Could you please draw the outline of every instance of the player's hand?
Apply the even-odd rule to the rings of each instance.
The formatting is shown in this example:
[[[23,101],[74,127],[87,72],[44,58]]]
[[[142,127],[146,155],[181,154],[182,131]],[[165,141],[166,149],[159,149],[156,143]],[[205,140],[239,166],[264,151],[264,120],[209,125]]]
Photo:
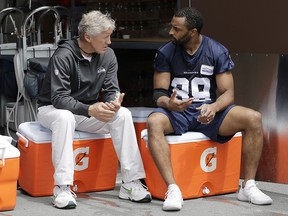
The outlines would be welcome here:
[[[187,109],[194,99],[195,98],[190,98],[185,100],[181,100],[177,99],[177,91],[174,89],[172,94],[169,100],[169,110],[174,111],[181,112],[185,110],[186,109]]]
[[[200,114],[197,119],[197,120],[203,124],[210,124],[214,119],[216,113],[215,112],[213,109],[213,106],[210,104],[203,104],[199,107],[195,109],[198,110],[200,110]]]

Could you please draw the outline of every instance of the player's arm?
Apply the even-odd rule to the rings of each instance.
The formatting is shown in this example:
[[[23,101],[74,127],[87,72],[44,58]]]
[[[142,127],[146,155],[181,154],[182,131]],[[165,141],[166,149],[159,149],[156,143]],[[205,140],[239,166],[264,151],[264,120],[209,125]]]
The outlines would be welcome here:
[[[218,112],[224,109],[230,105],[234,103],[234,85],[233,76],[230,70],[229,72],[221,73],[216,75],[216,82],[218,90],[220,94],[215,103],[213,103],[213,106],[215,110],[215,112]]]
[[[180,100],[176,99],[177,93],[175,89],[173,93],[170,98],[168,92],[168,91],[171,79],[171,76],[169,72],[159,72],[155,71],[153,80],[154,84],[153,97],[158,107],[162,107],[172,111],[176,111],[181,112],[185,110],[192,102],[194,98],[190,98],[187,100]]]
[[[209,124],[214,118],[217,112],[218,112],[224,109],[234,102],[234,83],[232,74],[229,70],[228,72],[221,73],[216,75],[216,83],[218,88],[219,94],[220,92],[219,96],[215,102],[210,104],[204,104],[201,106],[197,108],[197,110],[201,110],[201,115],[198,116],[198,121],[204,124]]]
[[[160,72],[156,71],[154,72],[153,83],[154,88],[153,91],[153,98],[157,106],[160,107],[167,108],[169,104],[169,96],[168,91],[170,83],[171,78],[171,74],[168,72]]]

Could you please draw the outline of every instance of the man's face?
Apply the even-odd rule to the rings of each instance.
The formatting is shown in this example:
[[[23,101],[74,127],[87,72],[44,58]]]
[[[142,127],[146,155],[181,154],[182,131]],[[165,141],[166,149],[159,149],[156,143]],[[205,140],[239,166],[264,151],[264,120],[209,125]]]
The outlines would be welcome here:
[[[177,44],[184,46],[192,39],[192,30],[188,30],[185,24],[185,18],[183,17],[173,17],[171,23],[171,28],[169,32],[169,35],[172,37],[172,41]]]
[[[92,46],[95,52],[101,54],[105,53],[108,47],[111,43],[111,37],[110,37],[113,31],[114,30],[109,29],[105,31],[104,31],[95,37],[91,37],[89,38],[91,46]]]

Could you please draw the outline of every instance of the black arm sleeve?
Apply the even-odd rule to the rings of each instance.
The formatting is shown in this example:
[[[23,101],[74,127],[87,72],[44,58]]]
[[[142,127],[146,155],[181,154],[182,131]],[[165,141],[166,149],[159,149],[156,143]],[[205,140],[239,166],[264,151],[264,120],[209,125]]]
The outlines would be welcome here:
[[[169,97],[168,92],[168,90],[166,89],[160,88],[157,88],[153,89],[153,99],[156,103],[159,97],[160,98],[161,96],[165,96]]]

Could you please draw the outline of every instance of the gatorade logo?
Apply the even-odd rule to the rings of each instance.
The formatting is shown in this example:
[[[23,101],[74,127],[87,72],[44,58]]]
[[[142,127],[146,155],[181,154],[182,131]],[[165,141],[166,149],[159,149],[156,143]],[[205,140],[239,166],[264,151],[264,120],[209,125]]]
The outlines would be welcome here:
[[[86,148],[78,148],[74,150],[75,165],[74,170],[77,171],[81,171],[87,169],[89,164],[89,147],[84,147]]]
[[[211,172],[215,170],[217,165],[217,161],[216,156],[217,148],[215,147],[211,148],[207,148],[206,150],[204,150],[200,158],[200,165],[201,169],[205,172]]]

